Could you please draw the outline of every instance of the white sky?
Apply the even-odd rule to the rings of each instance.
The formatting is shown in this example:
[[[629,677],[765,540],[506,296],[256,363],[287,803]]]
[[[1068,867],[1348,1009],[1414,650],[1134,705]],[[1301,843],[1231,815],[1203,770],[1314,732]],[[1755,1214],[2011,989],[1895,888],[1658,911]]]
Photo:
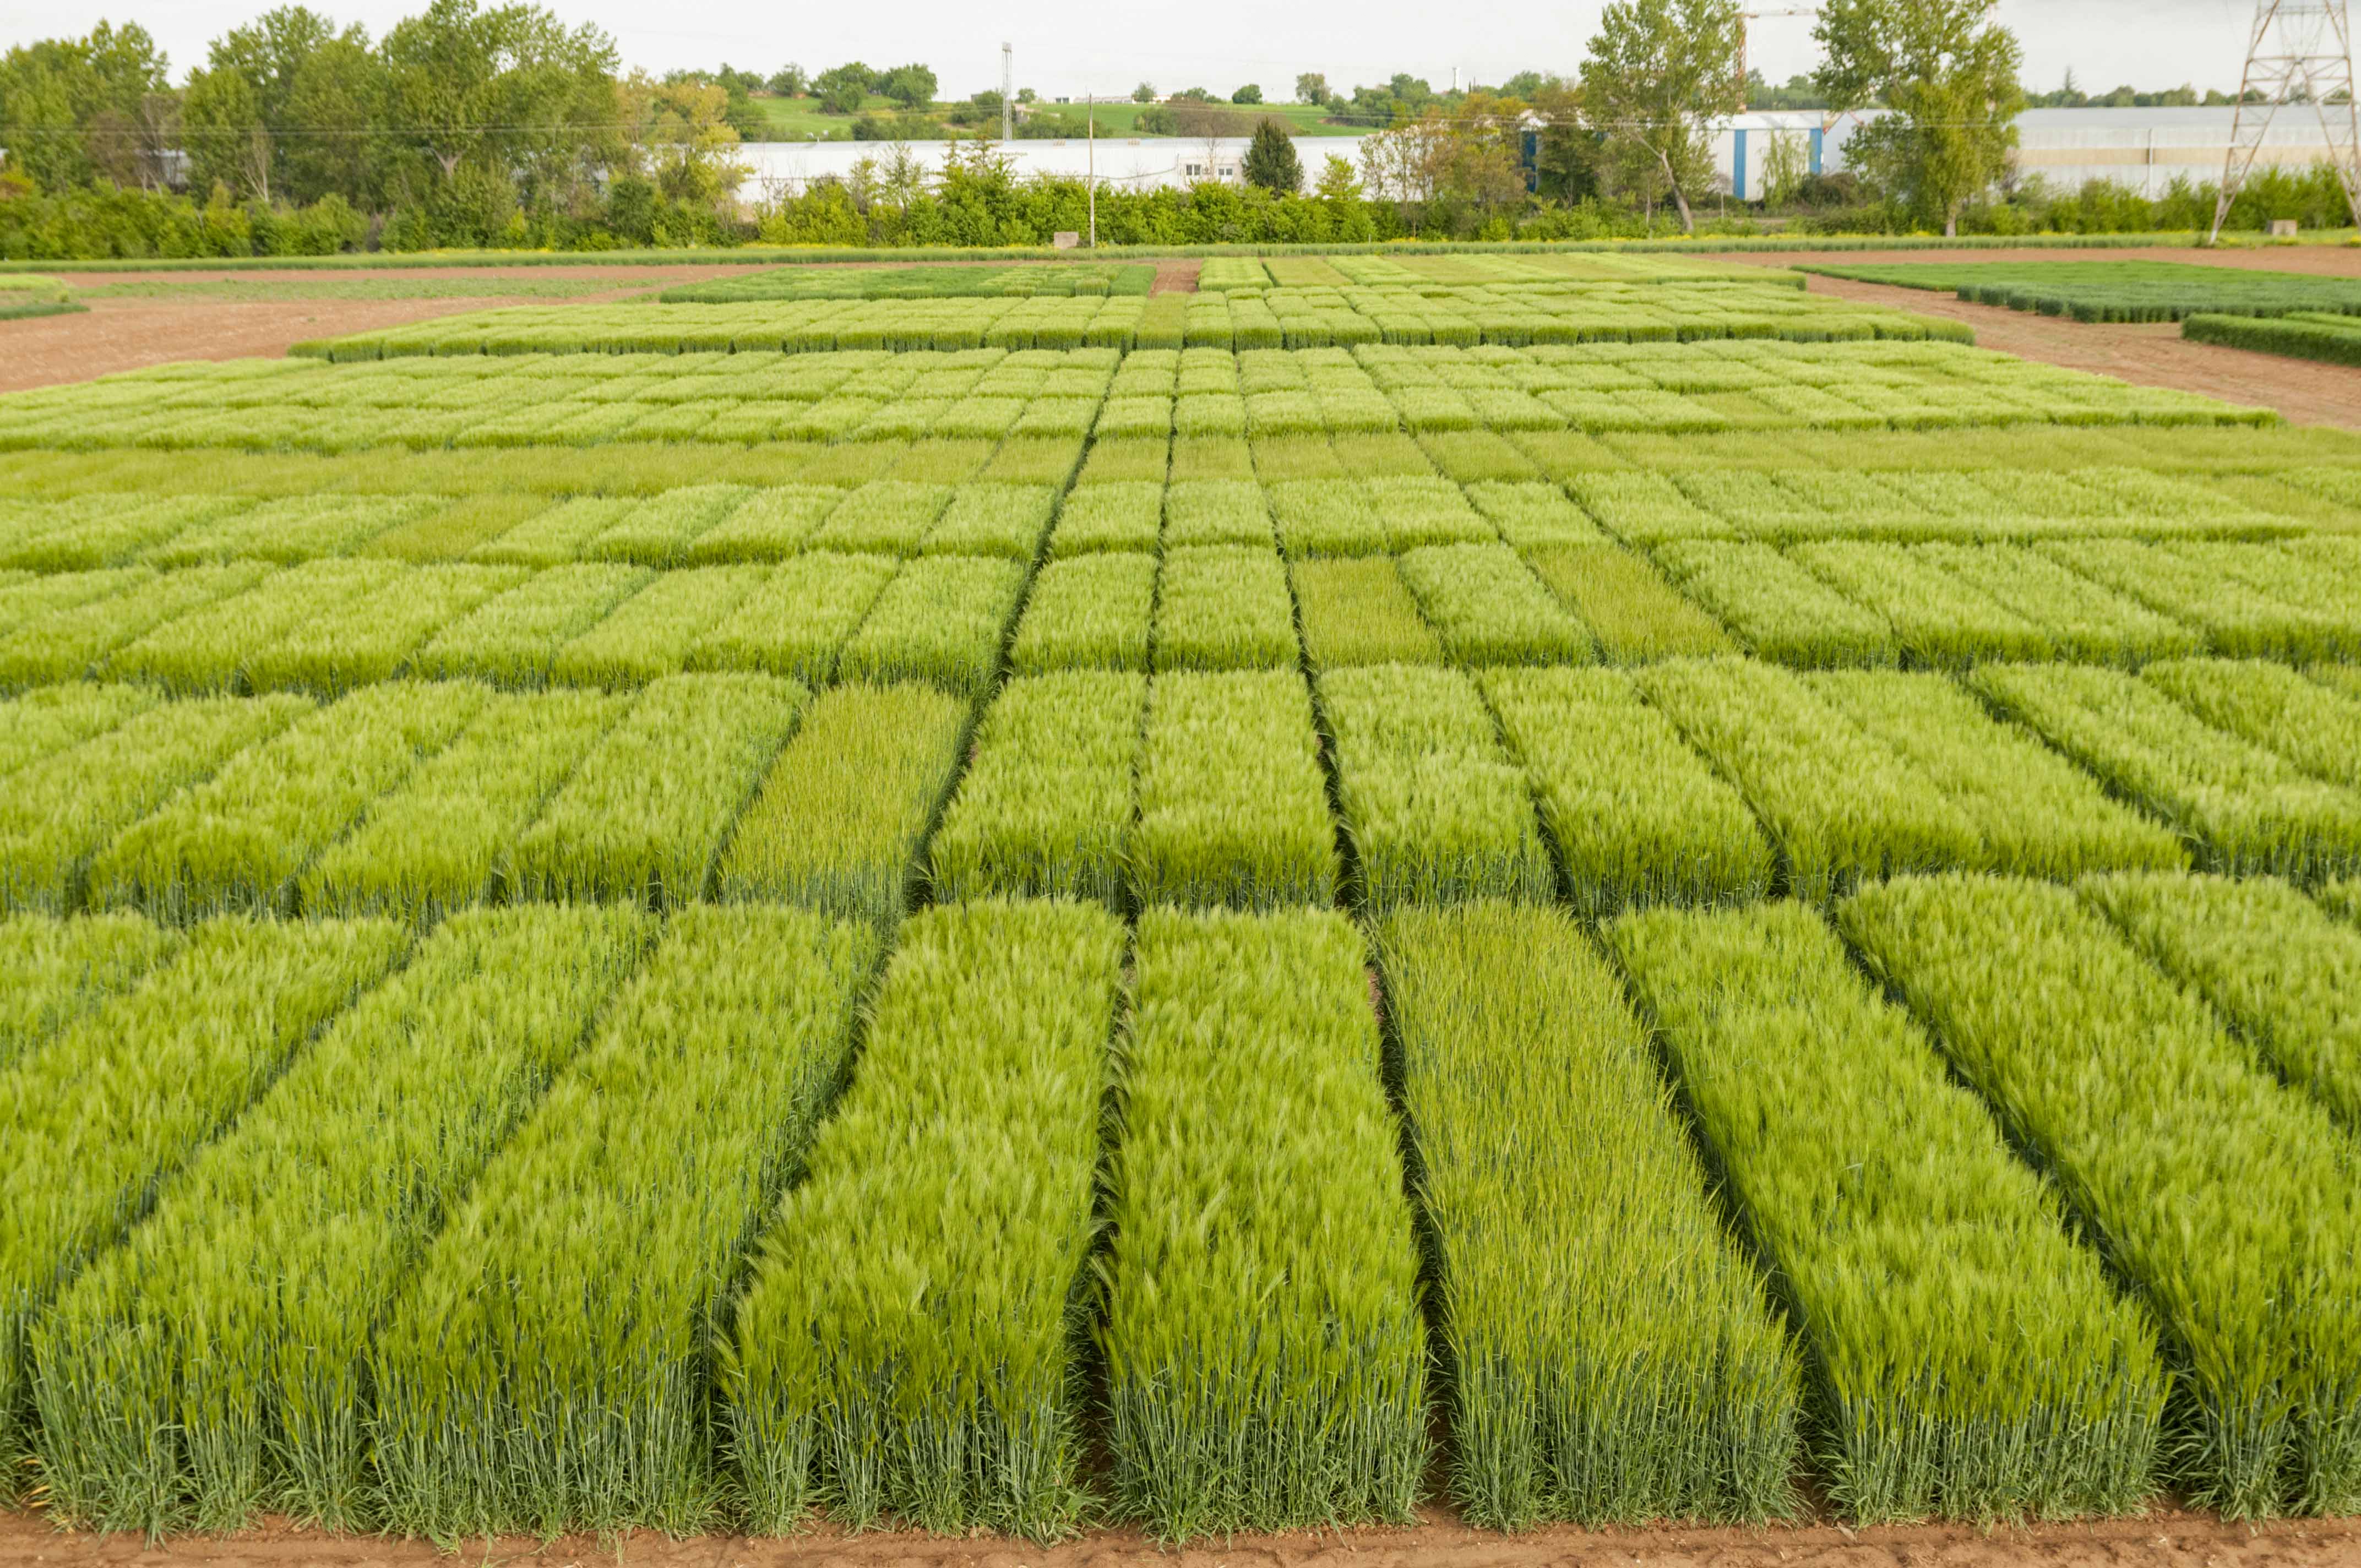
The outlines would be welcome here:
[[[1015,44],[1017,82],[1049,95],[1125,93],[1144,79],[1169,92],[1194,84],[1223,92],[1256,81],[1274,101],[1290,95],[1296,72],[1320,70],[1339,89],[1407,71],[1444,87],[1455,64],[1466,78],[1495,82],[1526,67],[1571,72],[1597,23],[1600,2],[1472,12],[1415,0],[1200,0],[1184,7],[1130,0],[1041,0],[993,16],[963,0],[893,0],[873,12],[859,6],[803,7],[736,0],[666,5],[649,0],[555,0],[554,8],[569,22],[592,21],[614,35],[627,62],[655,70],[722,61],[767,71],[791,60],[815,71],[854,57],[879,67],[917,60],[934,66],[949,96],[998,85],[1002,40]],[[2047,91],[2071,67],[2083,88],[2236,87],[2253,0],[2001,0],[1999,13],[2025,44],[2026,85]],[[142,20],[170,56],[175,80],[202,60],[207,40],[266,8],[271,0],[142,0],[141,4],[0,0],[0,46],[85,30],[100,17]],[[1813,65],[1809,20],[1766,17],[1753,24],[1751,60],[1775,82]],[[424,0],[311,0],[336,20],[359,19],[376,34]],[[1773,11],[1795,0],[1748,0]]]

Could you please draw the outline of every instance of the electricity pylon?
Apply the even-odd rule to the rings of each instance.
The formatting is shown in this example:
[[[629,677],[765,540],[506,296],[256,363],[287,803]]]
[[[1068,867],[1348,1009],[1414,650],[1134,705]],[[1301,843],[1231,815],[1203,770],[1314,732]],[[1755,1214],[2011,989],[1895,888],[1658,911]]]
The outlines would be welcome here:
[[[2361,110],[2354,103],[2354,72],[2346,0],[2258,0],[2209,245],[2215,242],[2279,109],[2307,104],[2316,110],[2356,222],[2361,224],[2361,169],[2356,169],[2356,151],[2361,151]]]

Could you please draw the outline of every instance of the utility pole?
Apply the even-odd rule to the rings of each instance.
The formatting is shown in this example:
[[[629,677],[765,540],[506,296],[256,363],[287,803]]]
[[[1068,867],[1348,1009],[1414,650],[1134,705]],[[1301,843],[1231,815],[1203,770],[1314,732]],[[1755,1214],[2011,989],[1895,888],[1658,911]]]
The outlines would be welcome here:
[[[1086,153],[1088,204],[1088,241],[1090,248],[1094,250],[1096,246],[1095,226],[1094,93],[1086,94]]]
[[[1003,45],[1004,66],[1002,100],[1003,115],[1002,139],[1005,144],[1013,139],[1013,45],[1005,40]]]
[[[2258,0],[2208,246],[2216,244],[2235,200],[2248,177],[2279,109],[2309,101],[2318,115],[2339,178],[2356,222],[2361,222],[2361,169],[2356,169],[2356,150],[2361,150],[2361,115],[2353,103],[2354,72],[2346,0]]]

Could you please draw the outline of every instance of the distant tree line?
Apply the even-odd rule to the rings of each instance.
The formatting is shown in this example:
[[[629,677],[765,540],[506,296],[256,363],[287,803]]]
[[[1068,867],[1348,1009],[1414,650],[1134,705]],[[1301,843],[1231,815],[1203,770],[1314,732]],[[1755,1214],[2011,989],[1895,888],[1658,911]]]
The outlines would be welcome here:
[[[583,249],[745,242],[907,245],[1031,243],[1081,225],[1088,193],[1080,181],[1017,179],[991,150],[1005,109],[995,91],[946,105],[931,66],[681,70],[658,78],[623,65],[611,38],[526,0],[434,0],[379,36],[292,5],[224,33],[177,86],[153,38],[134,23],[10,48],[0,61],[0,256],[311,254],[353,247],[522,247]],[[1803,230],[1998,232],[2201,227],[2212,194],[2191,185],[2149,201],[2106,185],[2067,195],[2008,179],[2016,115],[2034,100],[2020,86],[2020,49],[1983,0],[1826,0],[1815,28],[1821,63],[1781,88],[1739,71],[1740,0],[1609,0],[1579,70],[1443,92],[1408,72],[1343,93],[1318,71],[1295,76],[1292,111],[1362,130],[1359,159],[1305,169],[1286,121],[1253,82],[1228,93],[1138,84],[1130,112],[1142,134],[1253,138],[1235,184],[1209,180],[1190,191],[1099,190],[1099,235],[1108,243],[1321,242],[1401,237],[1566,238],[1783,225]],[[1747,106],[1884,111],[1851,132],[1845,173],[1808,174],[1800,137],[1773,136],[1761,159],[1768,201],[1733,203],[1712,160],[1714,129]],[[882,148],[848,177],[748,199],[740,144],[773,134],[767,99],[798,99]],[[2240,201],[2234,225],[2289,215],[2313,225],[2345,221],[2333,176],[2273,171]],[[1045,103],[1028,87],[1008,106],[1019,136],[1082,136],[1084,108]],[[910,144],[941,138],[954,152],[949,171],[924,175]]]

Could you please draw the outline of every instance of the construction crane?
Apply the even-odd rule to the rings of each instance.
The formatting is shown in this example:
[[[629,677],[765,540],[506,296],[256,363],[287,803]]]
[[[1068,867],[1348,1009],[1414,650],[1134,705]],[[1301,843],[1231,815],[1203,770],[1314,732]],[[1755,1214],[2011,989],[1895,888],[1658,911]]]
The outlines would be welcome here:
[[[1742,107],[1749,79],[1747,38],[1747,24],[1754,20],[1771,18],[1814,16],[1819,12],[1817,5],[1802,5],[1790,6],[1741,11],[1738,38],[1736,77]]]
[[[2292,104],[2308,104],[2316,110],[2355,220],[2361,224],[2361,110],[2355,105],[2351,36],[2345,0],[2258,0],[2209,243],[2215,244],[2237,194],[2249,176],[2278,111]]]

